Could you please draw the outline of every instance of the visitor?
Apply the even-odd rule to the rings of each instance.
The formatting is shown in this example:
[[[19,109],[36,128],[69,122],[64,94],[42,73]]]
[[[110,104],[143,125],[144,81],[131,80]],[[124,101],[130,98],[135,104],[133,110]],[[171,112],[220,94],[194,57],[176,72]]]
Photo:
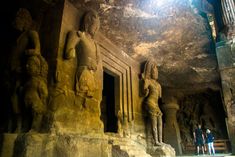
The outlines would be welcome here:
[[[194,141],[197,148],[197,155],[199,155],[200,147],[201,145],[202,152],[204,155],[204,146],[205,140],[202,129],[201,130],[201,125],[199,124],[198,123],[197,127],[193,133]]]
[[[213,144],[214,140],[214,136],[213,135],[209,129],[207,129],[206,132],[207,145],[208,145],[209,154],[210,156],[212,152],[213,154],[214,156],[215,154],[214,145]]]

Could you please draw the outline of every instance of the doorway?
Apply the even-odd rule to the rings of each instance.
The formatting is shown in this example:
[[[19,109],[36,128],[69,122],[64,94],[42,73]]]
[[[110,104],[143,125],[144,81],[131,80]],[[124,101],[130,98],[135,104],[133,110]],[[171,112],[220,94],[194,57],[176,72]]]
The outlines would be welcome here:
[[[115,88],[118,88],[116,87],[115,86],[115,79],[117,79],[116,77],[109,72],[104,71],[103,74],[103,89],[102,93],[101,112],[101,120],[103,121],[104,125],[104,132],[110,132],[117,133],[118,126],[117,125],[117,117],[115,113],[116,108],[115,99]]]

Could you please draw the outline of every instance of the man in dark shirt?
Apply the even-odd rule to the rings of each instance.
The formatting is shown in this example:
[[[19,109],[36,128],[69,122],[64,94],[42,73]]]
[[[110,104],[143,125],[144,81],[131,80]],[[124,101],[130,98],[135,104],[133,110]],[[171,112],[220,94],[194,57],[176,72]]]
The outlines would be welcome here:
[[[201,126],[199,123],[198,125],[194,132],[193,133],[194,141],[197,147],[197,155],[199,155],[200,147],[201,145],[202,152],[204,155],[204,143],[205,141],[202,129],[201,130]]]

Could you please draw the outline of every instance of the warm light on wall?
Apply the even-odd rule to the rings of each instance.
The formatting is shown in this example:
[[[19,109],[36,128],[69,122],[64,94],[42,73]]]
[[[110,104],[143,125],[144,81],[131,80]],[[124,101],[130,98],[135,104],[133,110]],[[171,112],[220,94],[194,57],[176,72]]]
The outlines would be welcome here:
[[[163,0],[153,0],[154,5],[159,7],[163,5],[165,1]]]

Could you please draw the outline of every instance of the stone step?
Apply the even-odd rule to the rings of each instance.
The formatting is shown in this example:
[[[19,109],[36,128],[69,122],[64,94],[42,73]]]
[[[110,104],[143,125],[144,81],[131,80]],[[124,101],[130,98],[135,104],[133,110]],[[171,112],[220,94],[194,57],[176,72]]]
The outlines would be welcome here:
[[[117,150],[115,150],[118,154],[118,150],[120,154],[127,154],[124,156],[133,157],[151,157],[151,155],[147,154],[146,151],[145,147],[138,143],[130,139],[112,139],[113,144],[112,144],[115,149]]]

